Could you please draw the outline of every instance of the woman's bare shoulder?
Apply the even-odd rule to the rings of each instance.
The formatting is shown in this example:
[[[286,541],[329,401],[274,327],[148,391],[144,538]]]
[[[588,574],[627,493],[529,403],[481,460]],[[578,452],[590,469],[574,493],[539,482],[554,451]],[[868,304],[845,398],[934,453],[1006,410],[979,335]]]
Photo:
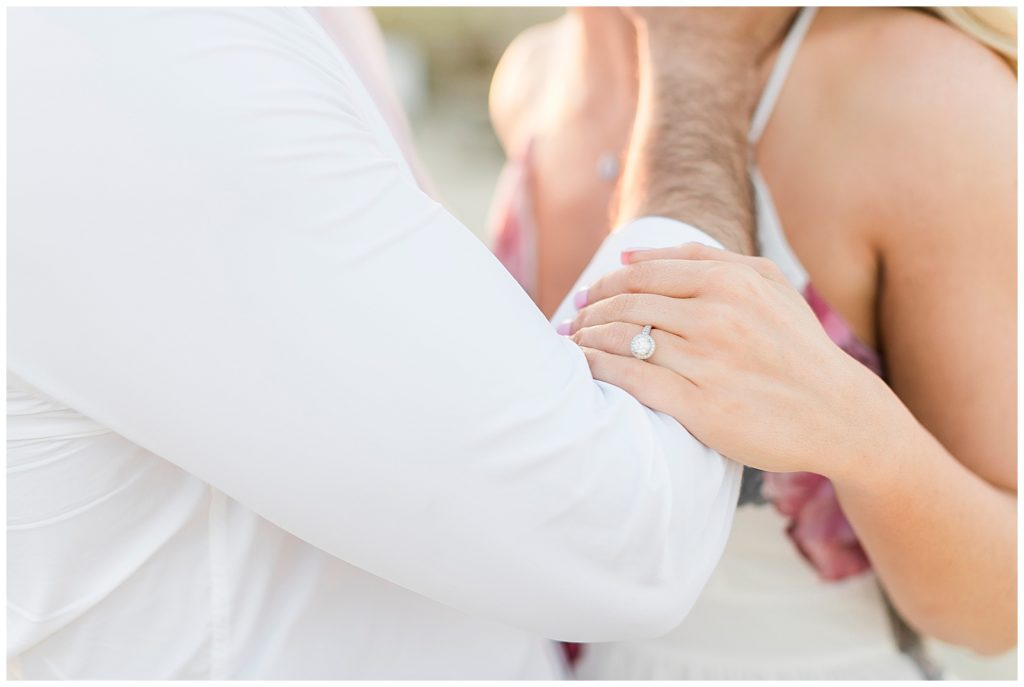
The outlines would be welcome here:
[[[816,92],[811,96],[820,154],[845,161],[834,167],[857,198],[874,197],[874,209],[905,208],[911,196],[938,205],[956,202],[956,189],[962,189],[970,170],[979,168],[1007,174],[1015,147],[1016,111],[1016,79],[1011,69],[999,56],[959,30],[930,15],[910,9],[832,8],[822,10],[821,29],[808,85]],[[877,217],[864,217],[865,223],[878,227],[890,224]]]
[[[934,16],[921,11],[895,8],[827,8],[822,11],[822,23],[836,44],[824,68],[840,69],[850,77],[851,95],[865,95],[857,89],[866,89],[871,95],[898,100],[905,106],[924,105],[986,95],[986,90],[994,95],[998,90],[1015,89],[1015,77],[1009,66],[995,53],[960,30]]]
[[[489,105],[492,123],[506,153],[512,154],[520,149],[528,133],[533,127],[531,114],[539,110],[539,104],[543,100],[551,65],[557,54],[558,37],[564,30],[564,18],[530,27],[517,36],[509,45],[503,54],[492,78],[489,96]]]

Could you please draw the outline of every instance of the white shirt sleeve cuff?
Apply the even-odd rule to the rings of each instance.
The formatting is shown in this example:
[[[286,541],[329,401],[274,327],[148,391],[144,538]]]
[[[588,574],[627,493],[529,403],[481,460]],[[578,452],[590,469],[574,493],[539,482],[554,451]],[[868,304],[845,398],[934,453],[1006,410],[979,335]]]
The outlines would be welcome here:
[[[650,216],[631,221],[612,232],[605,240],[557,310],[551,320],[554,325],[575,316],[576,309],[573,303],[573,295],[580,289],[588,285],[603,275],[621,267],[621,255],[622,251],[644,248],[661,248],[675,246],[686,243],[696,242],[722,249],[724,246],[704,232],[691,225],[664,217]]]

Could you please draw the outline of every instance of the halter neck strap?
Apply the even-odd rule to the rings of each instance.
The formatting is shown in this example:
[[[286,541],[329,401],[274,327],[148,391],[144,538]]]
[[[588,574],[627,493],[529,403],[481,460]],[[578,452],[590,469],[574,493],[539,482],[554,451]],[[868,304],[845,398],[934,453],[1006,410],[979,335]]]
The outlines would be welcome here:
[[[817,7],[804,7],[800,12],[785,38],[752,119],[748,138],[751,144],[756,144],[762,135],[770,118],[796,55],[817,11]]]

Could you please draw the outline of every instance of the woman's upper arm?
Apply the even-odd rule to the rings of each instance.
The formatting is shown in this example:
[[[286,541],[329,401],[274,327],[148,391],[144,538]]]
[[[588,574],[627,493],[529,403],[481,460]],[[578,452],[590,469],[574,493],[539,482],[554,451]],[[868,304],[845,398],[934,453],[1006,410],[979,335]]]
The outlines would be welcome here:
[[[909,61],[875,82],[875,108],[880,114],[874,145],[861,146],[875,169],[883,170],[872,183],[866,213],[880,256],[879,331],[892,387],[920,421],[966,466],[996,486],[1016,491],[1016,81],[1003,63],[979,46],[943,27],[921,40],[918,56],[896,55]],[[941,37],[949,40],[936,44],[928,39]]]

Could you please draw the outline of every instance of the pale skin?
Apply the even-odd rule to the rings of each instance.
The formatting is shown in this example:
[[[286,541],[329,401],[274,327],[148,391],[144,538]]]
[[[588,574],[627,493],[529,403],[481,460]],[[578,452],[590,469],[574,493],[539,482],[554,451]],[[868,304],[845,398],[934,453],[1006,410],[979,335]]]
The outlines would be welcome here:
[[[883,351],[888,386],[831,344],[803,300],[768,263],[697,247],[627,255],[628,267],[589,287],[586,306],[572,324],[573,337],[586,351],[596,377],[625,387],[651,406],[672,414],[704,441],[733,458],[766,470],[818,472],[833,480],[842,505],[893,603],[910,623],[926,634],[988,654],[1016,646],[1016,197],[1015,77],[1003,62],[968,38],[931,18],[903,10],[830,8],[819,12],[756,155],[792,244],[818,290],[864,341]],[[654,325],[658,351],[647,363],[628,357],[628,341],[644,323]]]
[[[596,170],[603,155],[625,158],[636,108],[637,78],[635,28],[617,8],[592,8],[570,12],[557,22],[533,27],[516,39],[504,55],[494,75],[490,97],[491,119],[504,148],[512,156],[523,155],[530,140],[534,143],[533,162],[536,182],[530,187],[537,227],[573,227],[572,231],[539,230],[538,245],[537,303],[546,316],[551,316],[612,227],[608,209],[618,180],[601,179]],[[542,183],[557,176],[560,183]]]

